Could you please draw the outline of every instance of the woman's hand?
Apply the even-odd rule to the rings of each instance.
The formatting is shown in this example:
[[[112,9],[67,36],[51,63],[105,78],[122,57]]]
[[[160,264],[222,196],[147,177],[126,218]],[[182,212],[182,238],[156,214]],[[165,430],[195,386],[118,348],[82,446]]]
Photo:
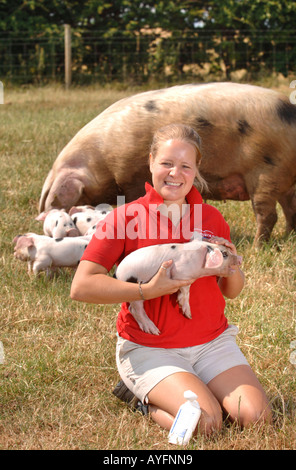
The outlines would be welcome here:
[[[233,253],[231,254],[237,255],[237,251],[235,245],[228,240],[221,237],[214,236],[209,239],[210,244],[211,243],[217,244],[219,245],[223,245],[229,249]]]
[[[142,288],[143,294],[145,299],[148,300],[165,295],[170,295],[178,291],[180,287],[189,286],[195,281],[195,279],[185,280],[170,279],[170,270],[172,266],[172,260],[169,260],[162,263],[158,271],[148,283],[142,284]]]
[[[221,291],[224,296],[232,299],[238,296],[242,289],[243,289],[245,277],[244,274],[238,265],[230,265],[228,273],[226,276],[220,277],[218,283]],[[235,245],[228,240],[221,237],[213,236],[208,242],[213,243],[219,245],[223,245],[229,249],[233,255],[237,255],[237,251]]]

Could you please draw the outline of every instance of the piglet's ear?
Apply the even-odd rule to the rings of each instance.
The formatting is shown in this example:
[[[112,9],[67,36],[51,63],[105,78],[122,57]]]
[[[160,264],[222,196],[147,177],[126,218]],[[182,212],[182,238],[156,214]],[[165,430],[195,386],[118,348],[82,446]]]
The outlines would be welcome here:
[[[47,215],[47,212],[43,212],[39,214],[35,219],[35,220],[40,221],[44,221]]]
[[[68,212],[70,216],[76,213],[81,212],[81,209],[77,208],[79,207],[73,206],[72,206],[69,211],[70,212]]]
[[[16,242],[17,248],[29,248],[33,246],[34,246],[34,240],[32,237],[22,236],[18,236]]]
[[[221,252],[218,248],[213,249],[215,250],[209,252],[206,256],[206,260],[205,267],[208,268],[217,268],[221,266],[223,262],[223,256]]]
[[[13,244],[16,244],[18,240],[22,235],[18,235],[16,236],[15,236],[13,240]]]

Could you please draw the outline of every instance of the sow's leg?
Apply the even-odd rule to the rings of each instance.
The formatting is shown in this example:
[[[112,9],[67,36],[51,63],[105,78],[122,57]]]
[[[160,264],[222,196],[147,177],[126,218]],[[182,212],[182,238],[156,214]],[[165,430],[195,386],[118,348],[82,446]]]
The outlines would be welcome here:
[[[288,192],[279,198],[279,202],[282,207],[286,220],[286,230],[287,234],[294,230],[295,232],[296,230],[296,194],[295,187],[292,187]]]
[[[276,201],[270,198],[262,199],[255,196],[252,200],[253,209],[256,217],[257,226],[257,230],[255,236],[254,244],[257,245],[264,241],[268,241],[274,226],[277,222]]]

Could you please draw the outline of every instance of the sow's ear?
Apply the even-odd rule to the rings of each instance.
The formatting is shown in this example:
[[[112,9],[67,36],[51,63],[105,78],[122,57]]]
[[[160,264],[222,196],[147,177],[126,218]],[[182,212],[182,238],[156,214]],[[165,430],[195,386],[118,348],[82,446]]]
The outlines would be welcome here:
[[[206,260],[205,267],[208,268],[217,268],[221,266],[223,262],[223,256],[221,252],[218,248],[215,248],[215,249],[209,252],[206,256]]]

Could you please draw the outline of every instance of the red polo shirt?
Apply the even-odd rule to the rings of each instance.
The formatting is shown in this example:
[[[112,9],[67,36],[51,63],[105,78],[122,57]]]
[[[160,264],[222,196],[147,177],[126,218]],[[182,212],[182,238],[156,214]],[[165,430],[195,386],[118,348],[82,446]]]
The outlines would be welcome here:
[[[195,230],[204,236],[216,235],[230,240],[230,230],[221,213],[214,207],[203,203],[200,193],[193,187],[187,196],[187,210],[180,221],[174,225],[169,218],[158,209],[164,201],[159,194],[147,182],[146,187],[146,195],[133,202],[120,206],[109,214],[97,227],[96,232],[84,253],[82,260],[88,260],[103,265],[108,271],[132,251],[145,246],[162,243],[188,242]],[[168,348],[187,347],[208,342],[222,333],[228,326],[226,318],[224,314],[225,302],[214,275],[198,279],[190,286],[190,303],[192,319],[185,318],[176,300],[176,294],[164,296],[144,302],[145,311],[162,333],[158,336],[142,332],[128,309],[128,303],[123,303],[117,319],[117,330],[120,336],[133,342],[147,346]]]

